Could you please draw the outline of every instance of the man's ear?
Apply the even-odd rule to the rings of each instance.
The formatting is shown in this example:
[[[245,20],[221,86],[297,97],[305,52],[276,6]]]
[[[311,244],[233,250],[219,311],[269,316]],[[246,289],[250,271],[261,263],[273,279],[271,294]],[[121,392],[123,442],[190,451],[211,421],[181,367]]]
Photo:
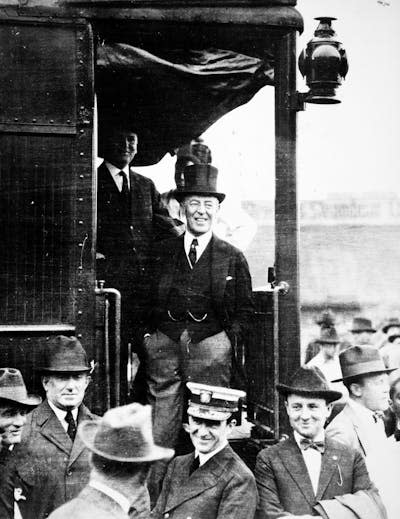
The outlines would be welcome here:
[[[190,434],[191,430],[191,428],[189,424],[187,423],[183,423],[182,426],[185,432],[189,434]]]
[[[393,404],[392,398],[391,400],[389,397],[389,406],[390,410],[394,413]]]
[[[237,420],[235,419],[233,419],[227,424],[230,429],[231,429],[237,425]]]
[[[327,417],[328,419],[331,414],[333,409],[333,403],[327,403]]]

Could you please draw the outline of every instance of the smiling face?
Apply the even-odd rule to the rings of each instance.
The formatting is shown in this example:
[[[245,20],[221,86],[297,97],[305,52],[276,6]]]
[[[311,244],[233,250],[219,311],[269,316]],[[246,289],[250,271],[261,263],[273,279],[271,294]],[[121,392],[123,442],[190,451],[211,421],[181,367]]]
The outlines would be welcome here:
[[[45,390],[47,399],[57,407],[63,410],[73,409],[77,407],[82,403],[86,389],[90,381],[90,376],[86,373],[61,373],[59,374],[54,374],[42,377],[42,383]]]
[[[286,409],[291,427],[297,432],[304,437],[312,439],[316,438],[323,430],[326,421],[330,415],[332,407],[332,405],[327,403],[325,399],[308,397],[293,394],[289,394],[285,403]]]
[[[193,445],[198,452],[205,454],[207,454],[215,450],[221,446],[226,442],[229,433],[234,424],[234,421],[227,423],[227,420],[219,421],[203,419],[191,416],[189,416],[188,421],[189,427],[187,428]]]
[[[219,210],[219,203],[217,197],[209,196],[193,195],[185,197],[183,204],[182,203],[186,218],[188,230],[195,236],[201,235],[209,231],[212,227],[214,220],[215,220]]]
[[[119,129],[113,129],[107,137],[103,145],[102,152],[105,160],[106,160],[115,166],[121,169],[132,162],[137,152],[138,138],[136,133]]]
[[[21,442],[21,436],[23,427],[26,421],[27,408],[17,405],[19,404],[4,401],[0,403],[0,430],[1,444],[4,446],[9,446]]]

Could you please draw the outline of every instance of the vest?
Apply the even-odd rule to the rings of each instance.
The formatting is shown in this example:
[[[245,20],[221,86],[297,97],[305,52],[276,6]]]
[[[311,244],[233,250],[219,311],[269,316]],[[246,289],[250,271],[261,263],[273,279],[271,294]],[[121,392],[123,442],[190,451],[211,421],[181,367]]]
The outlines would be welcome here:
[[[190,267],[183,247],[179,255],[174,274],[173,281],[167,302],[167,308],[163,309],[161,321],[158,325],[158,329],[164,333],[174,341],[178,341],[183,331],[187,330],[193,343],[197,343],[206,338],[219,333],[223,329],[214,309],[211,281],[211,248],[210,243],[192,269]]]

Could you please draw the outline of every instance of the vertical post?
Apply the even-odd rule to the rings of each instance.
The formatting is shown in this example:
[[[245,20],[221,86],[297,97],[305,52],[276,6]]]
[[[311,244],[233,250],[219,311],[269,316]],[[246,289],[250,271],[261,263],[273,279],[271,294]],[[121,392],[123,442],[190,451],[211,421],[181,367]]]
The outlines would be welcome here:
[[[291,286],[287,295],[279,296],[279,343],[280,347],[279,364],[280,379],[283,383],[288,381],[290,376],[300,363],[300,318],[299,295],[298,254],[298,215],[296,171],[296,130],[297,114],[295,109],[291,108],[290,100],[294,98],[296,91],[296,34],[292,32],[279,38],[276,44],[275,55],[275,134],[276,138],[275,161],[276,176],[275,207],[275,258],[276,278],[277,282],[285,281]],[[281,405],[281,418],[285,416]]]

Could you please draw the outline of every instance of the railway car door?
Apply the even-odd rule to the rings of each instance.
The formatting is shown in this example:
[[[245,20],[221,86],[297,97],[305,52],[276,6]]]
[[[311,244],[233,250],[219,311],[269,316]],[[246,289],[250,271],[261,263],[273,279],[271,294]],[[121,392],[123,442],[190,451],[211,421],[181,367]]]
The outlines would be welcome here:
[[[89,353],[93,358],[95,296],[93,231],[95,191],[93,177],[93,47],[90,27],[85,21],[44,18],[7,18],[1,14],[0,23],[0,188],[0,365],[20,367],[30,389],[38,389],[38,380],[34,368],[41,364],[41,345],[53,334],[77,335]]]

